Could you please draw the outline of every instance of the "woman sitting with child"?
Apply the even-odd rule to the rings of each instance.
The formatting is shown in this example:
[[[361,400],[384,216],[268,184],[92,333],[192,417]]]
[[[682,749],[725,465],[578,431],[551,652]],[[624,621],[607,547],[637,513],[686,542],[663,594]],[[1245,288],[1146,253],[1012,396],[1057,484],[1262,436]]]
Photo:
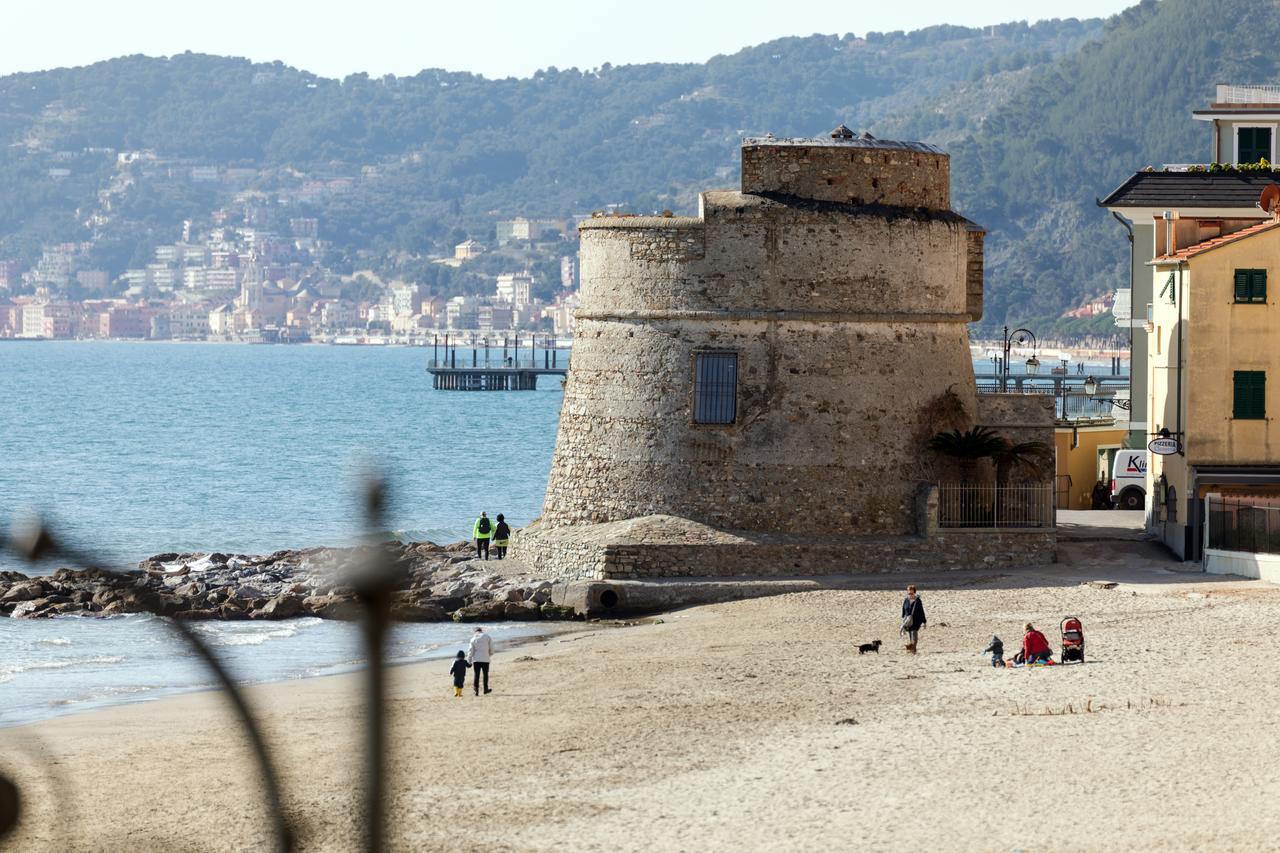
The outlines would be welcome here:
[[[1022,661],[1027,664],[1048,662],[1052,656],[1052,652],[1045,636],[1039,631],[1035,629],[1031,623],[1026,623],[1022,651]]]

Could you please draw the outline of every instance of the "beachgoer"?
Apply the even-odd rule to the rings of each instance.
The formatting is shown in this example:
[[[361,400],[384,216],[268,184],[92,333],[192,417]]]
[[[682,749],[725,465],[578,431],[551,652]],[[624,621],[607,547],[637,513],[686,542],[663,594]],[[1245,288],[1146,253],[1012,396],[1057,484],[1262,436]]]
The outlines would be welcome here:
[[[1039,662],[1046,662],[1052,658],[1052,652],[1045,636],[1033,627],[1032,623],[1026,623],[1022,651],[1023,662],[1028,664]]]
[[[983,653],[991,653],[991,665],[994,667],[1004,667],[1003,656],[1004,647],[1003,643],[998,636],[993,636],[991,641],[987,648],[983,649]]]
[[[492,648],[491,638],[483,632],[482,628],[477,627],[470,641],[468,659],[473,669],[473,685],[476,696],[480,695],[481,687],[481,679],[483,674],[483,690],[486,695],[491,692],[489,685],[489,671]]]
[[[902,621],[900,633],[904,633],[908,639],[905,649],[914,655],[917,651],[918,633],[926,624],[926,617],[922,602],[914,585],[908,585],[907,590],[907,595],[902,604]]]
[[[496,523],[493,533],[492,545],[495,551],[496,559],[500,560],[504,559],[508,546],[510,534],[510,528],[505,521],[503,513],[499,513],[496,517]]]
[[[470,666],[466,659],[466,653],[459,650],[450,671],[453,681],[455,697],[461,697],[465,681],[467,670]]]
[[[1103,477],[1099,477],[1092,490],[1091,494],[1092,510],[1111,509],[1111,500],[1110,491]]]
[[[493,525],[483,510],[479,517],[473,525],[473,538],[476,544],[477,558],[482,558],[487,561],[489,552],[489,545],[493,530]]]

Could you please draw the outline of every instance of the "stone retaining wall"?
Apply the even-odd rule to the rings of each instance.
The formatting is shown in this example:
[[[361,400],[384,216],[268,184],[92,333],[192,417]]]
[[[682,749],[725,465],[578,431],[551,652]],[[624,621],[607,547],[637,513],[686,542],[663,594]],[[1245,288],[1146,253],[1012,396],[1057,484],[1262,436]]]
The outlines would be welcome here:
[[[697,541],[680,541],[670,536],[654,536],[645,541],[620,533],[615,524],[543,529],[536,524],[519,532],[512,550],[537,572],[553,571],[561,578],[580,580],[654,579],[688,577],[785,577],[930,569],[960,569],[1044,565],[1056,560],[1056,533],[1055,529],[932,530],[927,536],[858,537],[817,537],[740,534],[718,531]]]

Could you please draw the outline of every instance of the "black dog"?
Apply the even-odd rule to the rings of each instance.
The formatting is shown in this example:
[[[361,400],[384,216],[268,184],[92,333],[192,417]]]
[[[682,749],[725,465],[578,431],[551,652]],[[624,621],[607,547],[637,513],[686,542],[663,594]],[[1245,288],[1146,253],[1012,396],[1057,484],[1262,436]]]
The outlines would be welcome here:
[[[880,639],[873,642],[859,645],[858,650],[860,655],[869,652],[878,653],[881,643]]]

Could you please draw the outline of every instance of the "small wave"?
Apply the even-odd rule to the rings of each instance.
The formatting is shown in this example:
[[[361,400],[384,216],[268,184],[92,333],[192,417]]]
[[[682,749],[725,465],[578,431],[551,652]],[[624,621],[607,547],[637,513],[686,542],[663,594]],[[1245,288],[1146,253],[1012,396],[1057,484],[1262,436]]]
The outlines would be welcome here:
[[[26,664],[14,664],[0,668],[0,679],[10,680],[12,675],[33,670],[45,670],[64,669],[70,667],[122,663],[126,659],[122,656],[98,656],[96,657],[43,661]]]
[[[35,641],[39,644],[53,646],[68,646],[72,645],[72,641],[68,638],[56,637],[58,638],[42,638]]]
[[[216,646],[234,646],[261,645],[273,639],[283,639],[295,636],[304,625],[294,622],[284,622],[265,630],[257,626],[250,630],[237,627],[211,625],[207,627],[202,626],[203,632],[210,635],[212,644]]]

